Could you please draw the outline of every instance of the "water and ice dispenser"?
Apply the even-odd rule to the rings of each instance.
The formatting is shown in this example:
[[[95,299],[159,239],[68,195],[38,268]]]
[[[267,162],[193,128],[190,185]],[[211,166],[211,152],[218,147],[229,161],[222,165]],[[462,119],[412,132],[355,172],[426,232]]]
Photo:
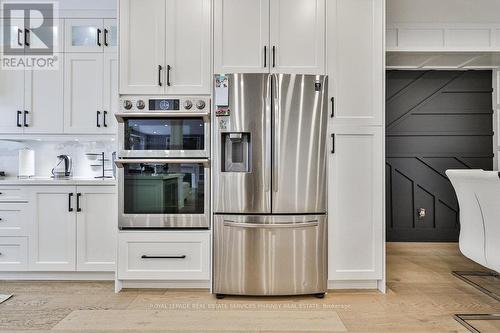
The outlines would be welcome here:
[[[221,143],[222,147],[222,164],[221,162],[222,172],[250,172],[251,168],[250,162],[251,160],[251,140],[250,133],[237,132],[235,133],[221,133],[222,137]]]

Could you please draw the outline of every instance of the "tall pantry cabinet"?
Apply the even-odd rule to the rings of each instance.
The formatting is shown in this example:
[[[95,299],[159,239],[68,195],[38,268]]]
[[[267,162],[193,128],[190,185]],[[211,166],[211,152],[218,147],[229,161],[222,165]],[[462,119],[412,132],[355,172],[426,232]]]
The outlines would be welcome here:
[[[331,106],[329,129],[332,151],[328,162],[329,176],[329,280],[333,282],[333,286],[352,287],[342,281],[363,281],[366,287],[378,287],[383,290],[384,268],[384,227],[385,223],[384,212],[385,197],[384,182],[385,164],[384,160],[385,130],[384,122],[385,98],[385,65],[384,60],[385,0],[327,0],[327,72],[329,76],[329,101]]]

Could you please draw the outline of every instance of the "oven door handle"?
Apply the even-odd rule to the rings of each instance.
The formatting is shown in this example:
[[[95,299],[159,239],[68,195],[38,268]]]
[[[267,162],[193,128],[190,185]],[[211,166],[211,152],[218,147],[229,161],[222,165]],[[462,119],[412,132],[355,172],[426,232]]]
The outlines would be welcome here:
[[[209,165],[209,159],[118,159],[114,161],[118,168],[123,168],[125,164],[132,164],[149,163],[164,164],[162,163],[169,164],[202,164]]]
[[[201,117],[209,119],[209,112],[179,112],[175,111],[169,112],[165,112],[139,112],[119,113],[115,113],[115,117],[119,123],[123,123],[124,119],[137,118],[172,118]]]

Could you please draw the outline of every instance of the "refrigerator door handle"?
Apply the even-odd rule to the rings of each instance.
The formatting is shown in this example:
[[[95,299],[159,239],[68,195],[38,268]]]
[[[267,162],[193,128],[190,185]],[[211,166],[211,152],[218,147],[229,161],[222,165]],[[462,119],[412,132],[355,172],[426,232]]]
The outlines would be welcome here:
[[[261,223],[240,223],[229,220],[224,220],[224,226],[229,227],[247,228],[268,229],[291,228],[297,228],[316,227],[320,224],[317,220],[298,223],[276,223],[272,224],[266,223],[267,224]]]
[[[280,128],[280,116],[279,93],[279,86],[277,80],[277,76],[273,74],[272,78],[272,82],[273,106],[274,127],[273,140],[273,152],[274,154],[272,164],[273,162],[273,172],[272,176],[273,186],[273,191],[278,192],[279,181],[278,180],[279,165],[280,145],[280,135],[281,137]]]
[[[270,75],[267,80],[267,89],[265,111],[265,139],[264,164],[265,162],[264,172],[265,192],[269,192],[271,189],[271,174],[272,170],[271,153],[271,119],[272,97],[271,89],[272,79]]]

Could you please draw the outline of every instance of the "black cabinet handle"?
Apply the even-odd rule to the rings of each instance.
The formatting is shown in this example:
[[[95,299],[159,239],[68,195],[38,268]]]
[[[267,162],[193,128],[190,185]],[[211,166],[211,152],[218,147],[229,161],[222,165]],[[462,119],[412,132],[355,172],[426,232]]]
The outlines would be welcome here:
[[[24,112],[23,121],[24,127],[29,127],[29,124],[27,120],[27,115],[28,117],[29,112],[25,110]]]
[[[77,197],[76,195],[77,200],[77,202],[76,200],[77,206],[76,211],[79,212],[83,211],[82,210],[80,206],[80,198],[82,195],[81,193],[77,193]]]
[[[20,122],[20,117],[22,114],[22,112],[18,110],[17,113],[17,127],[22,127],[21,123]]]
[[[0,218],[0,221],[2,221],[2,218]]]
[[[72,198],[74,194],[73,193],[69,193],[68,196],[68,211],[71,212],[73,211],[72,204]]]
[[[268,67],[267,66],[267,46],[264,46],[264,68]]]
[[[107,113],[107,111],[103,111],[103,126],[106,127],[107,127],[106,119]]]
[[[160,86],[161,88],[162,84],[161,75],[162,69],[163,69],[161,65],[158,65],[158,86]]]
[[[96,113],[96,125],[97,127],[101,127],[99,120],[100,114],[102,112],[98,111]]]
[[[331,153],[334,154],[335,154],[335,135],[333,132],[331,135],[332,142],[332,146]]]
[[[21,39],[21,35],[23,31],[20,29],[18,29],[17,39],[19,47],[20,46],[22,46],[23,45]]]
[[[329,117],[334,118],[335,116],[335,106],[334,97],[331,97],[331,116]]]
[[[141,258],[144,259],[185,259],[186,257],[186,255],[170,256],[156,256],[142,255]]]
[[[30,31],[29,29],[25,29],[25,31],[24,42],[26,46],[30,46]]]
[[[109,47],[107,38],[108,34],[108,30],[106,29],[104,29],[104,44],[107,48],[108,45]]]
[[[97,31],[97,45],[100,46],[102,45],[100,40],[101,38],[101,29],[98,28]]]
[[[272,48],[272,54],[273,62],[272,67],[274,68],[276,64],[275,60],[276,48],[274,45]]]
[[[167,65],[167,86],[168,86],[172,85],[170,83],[170,72],[172,68],[170,65]]]

